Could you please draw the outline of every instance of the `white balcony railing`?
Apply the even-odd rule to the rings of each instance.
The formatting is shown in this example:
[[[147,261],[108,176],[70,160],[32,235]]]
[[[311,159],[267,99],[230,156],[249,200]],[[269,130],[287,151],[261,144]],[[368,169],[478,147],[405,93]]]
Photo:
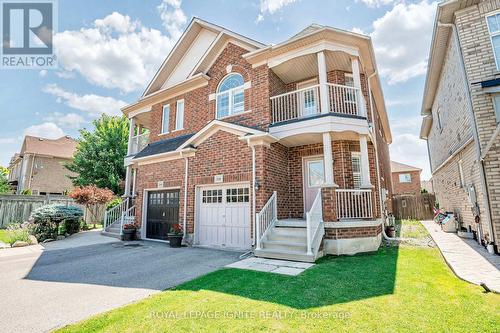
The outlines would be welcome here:
[[[339,219],[360,219],[371,218],[373,217],[372,196],[372,190],[350,189],[336,189],[337,217]]]
[[[271,103],[272,123],[276,123],[313,116],[321,113],[320,92],[320,85],[316,85],[310,87],[301,89],[271,97],[270,99]],[[326,96],[328,108],[327,112],[350,115],[364,116],[364,100],[359,88],[335,84],[328,83],[327,88],[328,96]]]
[[[308,87],[283,94],[271,97],[272,122],[274,123],[286,121],[315,115],[320,113],[319,89],[319,85]]]
[[[147,132],[142,134],[135,136],[130,139],[131,143],[130,150],[128,154],[130,155],[134,155],[136,154],[146,147],[146,146],[149,142],[149,132]]]

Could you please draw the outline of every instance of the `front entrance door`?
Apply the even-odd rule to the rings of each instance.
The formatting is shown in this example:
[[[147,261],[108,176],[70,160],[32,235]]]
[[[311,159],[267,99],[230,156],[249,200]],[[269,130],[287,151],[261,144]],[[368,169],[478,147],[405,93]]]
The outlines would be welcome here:
[[[324,163],[322,157],[313,157],[309,158],[305,158],[303,167],[304,173],[304,214],[310,210],[319,189],[324,182]]]
[[[179,223],[179,190],[162,190],[160,191],[152,191],[148,192],[147,216],[146,233],[146,238],[163,240],[167,240],[167,234],[170,230],[173,224]]]

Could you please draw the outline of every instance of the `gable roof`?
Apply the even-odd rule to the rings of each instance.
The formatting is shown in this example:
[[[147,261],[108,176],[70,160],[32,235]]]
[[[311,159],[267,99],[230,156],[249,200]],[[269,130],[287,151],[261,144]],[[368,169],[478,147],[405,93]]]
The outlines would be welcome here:
[[[391,172],[395,173],[396,172],[401,172],[418,171],[422,171],[422,169],[405,164],[393,161],[391,161]]]
[[[73,158],[77,145],[77,141],[68,136],[64,136],[58,139],[47,139],[39,137],[29,136],[25,136],[21,150],[20,155],[29,154],[33,154],[63,158],[69,159]]]
[[[421,127],[420,136],[423,140],[427,138],[432,124],[431,111],[435,96],[438,87],[449,39],[453,32],[449,24],[454,22],[454,16],[456,11],[478,4],[481,0],[449,0],[438,4],[434,23],[433,34],[429,53],[426,79],[424,89],[421,111],[421,115],[424,116]]]
[[[249,51],[253,51],[266,45],[214,24],[195,17],[191,21],[187,28],[172,49],[147,87],[142,95],[142,98],[163,88],[167,88],[190,78],[194,75],[201,72],[196,69],[207,59],[207,55],[213,54],[214,49],[223,45],[229,40],[234,40]],[[167,82],[170,78],[172,82]],[[172,75],[176,76],[172,79]]]

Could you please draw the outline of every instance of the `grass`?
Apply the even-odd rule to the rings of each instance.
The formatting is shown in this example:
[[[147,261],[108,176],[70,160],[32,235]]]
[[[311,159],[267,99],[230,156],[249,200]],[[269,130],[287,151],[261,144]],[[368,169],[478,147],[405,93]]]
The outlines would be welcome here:
[[[418,239],[423,239],[429,236],[427,231],[423,225],[417,220],[396,220],[395,224],[396,228],[396,236],[398,237]]]
[[[0,241],[4,243],[8,244],[10,240],[10,237],[6,229],[0,229]]]
[[[458,279],[447,266],[436,248],[406,246],[397,247],[381,247],[376,253],[348,256],[323,258],[312,268],[295,277],[259,272],[234,269],[222,269],[136,303],[99,315],[77,324],[63,328],[60,332],[189,332],[197,331],[210,332],[251,332],[256,331],[295,332],[347,331],[352,332],[376,331],[397,332],[442,332],[447,331],[478,332],[496,332],[500,324],[500,295],[483,292],[482,288]],[[411,221],[409,234],[423,235],[419,227]]]

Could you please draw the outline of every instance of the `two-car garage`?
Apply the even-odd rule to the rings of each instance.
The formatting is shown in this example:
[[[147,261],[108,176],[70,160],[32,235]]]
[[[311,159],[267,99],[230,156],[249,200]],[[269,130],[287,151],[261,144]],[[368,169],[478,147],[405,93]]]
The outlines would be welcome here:
[[[194,243],[197,245],[215,247],[241,249],[247,249],[251,247],[251,228],[250,191],[248,183],[201,186],[196,187],[195,224]],[[164,190],[148,190],[144,197],[147,198],[145,214],[146,227],[144,236],[149,239],[166,240],[166,235],[173,223],[181,223],[179,217],[182,210],[179,199],[180,189]]]

